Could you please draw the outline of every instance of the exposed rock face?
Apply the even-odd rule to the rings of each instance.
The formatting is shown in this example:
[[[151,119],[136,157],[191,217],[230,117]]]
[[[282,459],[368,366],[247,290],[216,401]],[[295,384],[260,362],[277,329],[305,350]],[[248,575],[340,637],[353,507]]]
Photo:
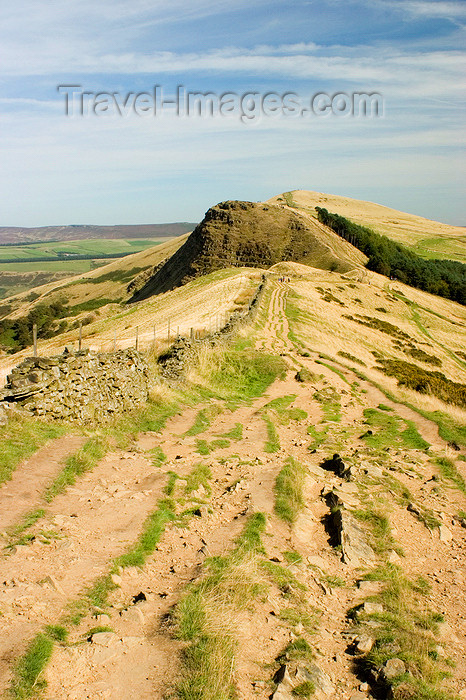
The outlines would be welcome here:
[[[147,400],[149,377],[148,367],[142,356],[134,350],[126,350],[113,353],[93,355],[86,351],[49,358],[27,358],[8,375],[6,387],[0,391],[0,397],[5,401],[18,403],[33,414],[40,416],[49,416],[55,419],[79,420],[85,422],[109,420],[116,414],[143,404]]]
[[[195,229],[184,244],[141,289],[135,291],[131,301],[138,301],[154,294],[166,292],[191,280],[219,269],[237,266],[246,266],[268,268],[277,263],[285,260],[308,264],[325,269],[333,268],[343,273],[356,266],[349,251],[354,250],[348,243],[348,259],[342,254],[341,239],[316,221],[310,221],[298,213],[277,205],[238,201],[225,201],[208,210],[203,220]],[[333,245],[339,246],[337,256],[333,249]]]

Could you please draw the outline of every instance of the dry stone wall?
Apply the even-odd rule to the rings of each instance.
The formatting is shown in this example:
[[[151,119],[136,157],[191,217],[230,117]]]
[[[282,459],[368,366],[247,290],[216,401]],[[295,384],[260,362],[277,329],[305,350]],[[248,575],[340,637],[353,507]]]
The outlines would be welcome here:
[[[0,391],[0,399],[6,402],[19,404],[34,415],[66,420],[78,420],[86,423],[107,421],[117,414],[144,404],[148,397],[149,369],[144,357],[134,349],[102,354],[92,354],[88,350],[49,358],[27,358],[7,376],[7,386]]]

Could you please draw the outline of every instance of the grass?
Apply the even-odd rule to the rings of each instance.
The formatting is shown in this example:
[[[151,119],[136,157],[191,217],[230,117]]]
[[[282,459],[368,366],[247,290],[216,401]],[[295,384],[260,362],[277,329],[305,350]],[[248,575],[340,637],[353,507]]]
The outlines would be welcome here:
[[[212,417],[207,409],[203,409],[199,411],[192,426],[185,432],[184,436],[194,436],[199,434],[203,432],[210,426]]]
[[[93,469],[96,464],[103,458],[107,450],[107,443],[103,438],[95,436],[89,439],[79,451],[67,458],[64,468],[47,489],[45,493],[45,500],[50,503],[55,496],[62,492],[70,485],[75,484],[76,478]]]
[[[211,491],[209,482],[212,477],[211,471],[208,465],[202,464],[197,464],[186,479],[185,493],[189,494],[194,491],[197,491],[202,485],[209,495]]]
[[[241,440],[243,436],[243,425],[240,423],[235,423],[235,426],[231,430],[224,433],[218,437],[225,438],[232,440]]]
[[[313,398],[319,402],[322,408],[325,420],[335,422],[339,422],[341,419],[341,409],[340,396],[336,390],[332,387],[326,387],[314,393]]]
[[[301,464],[289,456],[276,478],[274,491],[275,495],[275,502],[274,509],[276,514],[282,519],[290,524],[294,523],[300,511],[304,505],[304,498],[303,493],[306,470]]]
[[[437,457],[432,461],[438,468],[442,476],[453,483],[457,489],[459,489],[462,493],[466,493],[466,485],[464,479],[458,471],[453,461],[445,457]]]
[[[353,512],[354,516],[361,522],[367,523],[370,527],[372,536],[371,539],[371,545],[379,556],[384,557],[394,550],[401,554],[400,549],[392,535],[389,521],[386,515],[373,509],[366,509],[364,510],[357,510]]]
[[[51,425],[40,421],[23,418],[11,417],[6,426],[0,427],[0,439],[2,446],[0,457],[0,484],[11,479],[13,473],[19,463],[33,454],[48,441],[58,438],[65,434],[70,429],[62,425]]]
[[[280,449],[280,443],[278,434],[275,426],[272,420],[269,415],[265,414],[262,417],[265,423],[267,431],[267,440],[264,447],[264,451],[268,453],[277,453]]]
[[[412,449],[426,450],[430,447],[429,443],[424,440],[418,432],[413,422],[404,420],[386,411],[372,408],[366,408],[363,413],[366,424],[377,432],[366,432],[363,437],[366,443],[371,447],[375,449],[381,450],[389,447],[402,446]],[[404,425],[407,426],[402,430]]]
[[[317,450],[325,441],[327,437],[329,426],[325,426],[320,432],[314,425],[309,425],[307,429],[307,433],[313,438],[313,441],[308,447],[309,450]]]
[[[443,616],[429,610],[424,596],[428,593],[428,583],[422,580],[412,581],[406,577],[400,568],[389,563],[375,569],[367,578],[383,582],[383,591],[370,599],[383,604],[383,613],[370,614],[367,618],[376,622],[377,626],[371,629],[371,633],[375,638],[375,646],[360,662],[363,669],[375,669],[394,656],[403,660],[409,672],[403,679],[412,694],[398,695],[396,691],[397,679],[387,685],[393,687],[390,696],[394,698],[413,697],[425,700],[437,700],[451,698],[448,694],[443,692],[440,687],[441,682],[448,673],[438,660],[436,635],[438,630],[437,624],[443,620]]]
[[[41,677],[42,672],[50,659],[53,649],[54,641],[54,637],[49,634],[44,633],[40,633],[35,636],[24,654],[18,661],[14,669],[14,675],[9,690],[10,697],[16,700],[21,700],[29,698],[35,695],[46,687],[46,682]]]
[[[235,623],[239,612],[252,602],[261,590],[260,574],[257,569],[257,559],[263,550],[261,539],[266,523],[265,516],[259,512],[250,517],[230,555],[208,559],[206,575],[199,582],[192,585],[175,609],[174,618],[178,638],[187,643],[183,651],[183,668],[174,695],[180,700],[229,700],[235,697],[234,678],[235,655],[238,643]]]

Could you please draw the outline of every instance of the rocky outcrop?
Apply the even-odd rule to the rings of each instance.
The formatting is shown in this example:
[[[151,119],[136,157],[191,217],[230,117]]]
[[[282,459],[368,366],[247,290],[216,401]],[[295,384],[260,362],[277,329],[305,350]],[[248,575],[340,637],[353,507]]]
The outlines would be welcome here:
[[[141,289],[135,291],[131,301],[138,301],[155,294],[166,292],[191,280],[219,269],[241,266],[268,268],[282,261],[293,261],[324,269],[334,269],[340,272],[345,272],[355,267],[353,247],[347,243],[348,249],[342,247],[339,237],[316,220],[307,219],[299,213],[278,205],[238,201],[225,201],[208,210],[202,222],[197,226],[184,244],[153,276]]]
[[[124,350],[113,353],[93,354],[85,351],[48,358],[27,358],[8,375],[6,387],[0,391],[0,397],[4,402],[17,403],[34,415],[50,417],[54,419],[78,420],[82,422],[105,422],[120,413],[143,404],[148,398],[149,370],[143,356],[134,350]]]

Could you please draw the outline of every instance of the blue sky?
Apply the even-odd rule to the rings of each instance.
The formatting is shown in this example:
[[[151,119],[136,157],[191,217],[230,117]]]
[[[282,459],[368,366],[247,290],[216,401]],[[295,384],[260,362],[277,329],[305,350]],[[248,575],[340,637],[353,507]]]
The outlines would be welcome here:
[[[179,220],[199,221],[208,207],[224,199],[263,200],[288,189],[308,189],[365,199],[454,224],[466,224],[464,174],[465,54],[466,2],[435,0],[297,0],[293,2],[254,0],[171,0],[65,0],[3,0],[0,13],[0,225],[34,226],[79,223],[150,223]],[[234,116],[180,118],[168,110],[157,117],[109,114],[85,117],[65,117],[63,96],[56,91],[59,84],[80,84],[86,91],[127,92],[151,91],[158,83],[168,98],[180,84],[190,91],[279,93],[294,92],[304,99],[318,92],[378,92],[384,96],[384,117],[371,119],[351,116],[306,117],[266,116],[249,124]]]

